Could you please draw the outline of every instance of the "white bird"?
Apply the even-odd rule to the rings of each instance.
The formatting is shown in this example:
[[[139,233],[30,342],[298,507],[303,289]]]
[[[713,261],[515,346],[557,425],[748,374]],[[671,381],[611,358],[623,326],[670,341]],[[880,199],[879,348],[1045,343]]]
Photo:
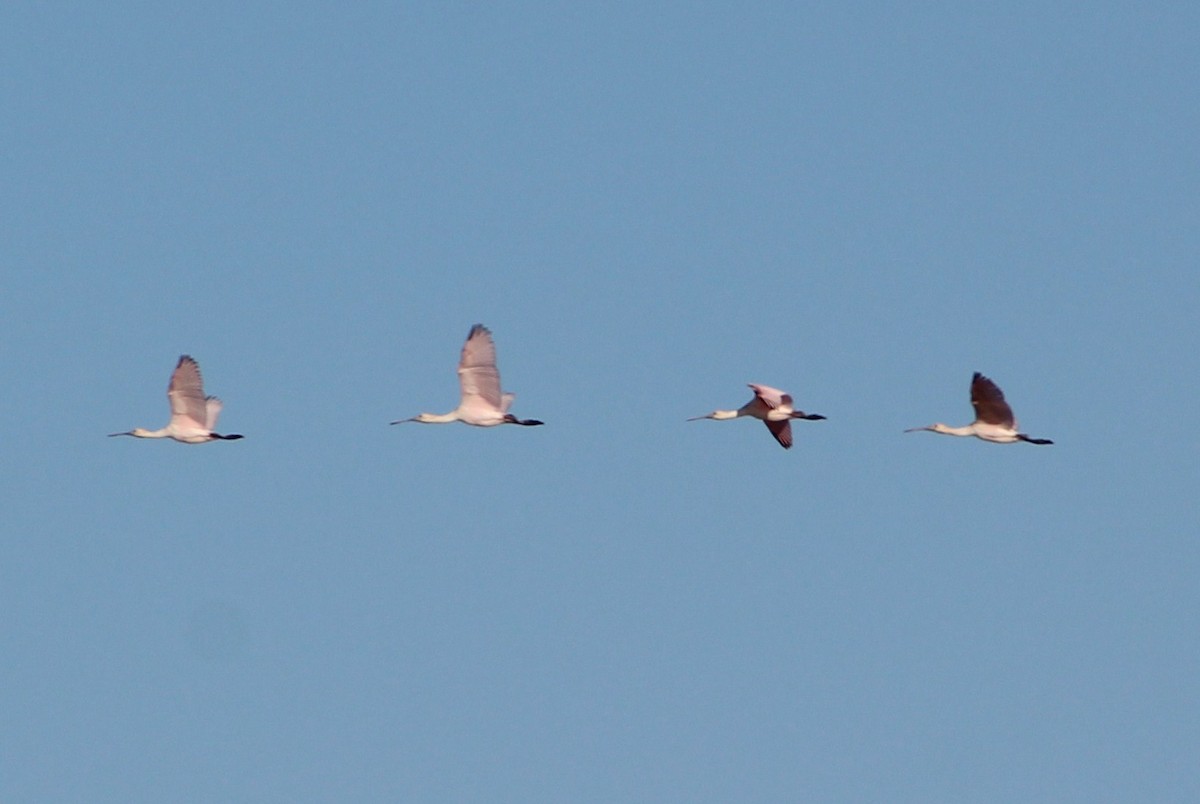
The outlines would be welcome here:
[[[199,367],[195,360],[187,355],[182,354],[172,375],[167,393],[171,409],[171,417],[167,426],[159,430],[152,431],[140,428],[125,432],[109,434],[111,436],[132,436],[140,438],[170,438],[183,443],[197,444],[215,440],[235,440],[243,438],[241,434],[223,435],[213,432],[223,404],[216,396],[205,396]]]
[[[507,412],[514,398],[513,394],[501,391],[500,377],[496,365],[496,350],[490,330],[480,324],[475,324],[469,332],[460,357],[458,372],[461,388],[461,398],[458,408],[446,414],[419,413],[416,417],[389,422],[393,425],[406,422],[443,423],[458,421],[475,426],[486,427],[508,424],[531,426],[543,425],[542,421],[530,419],[519,419]]]
[[[979,372],[974,372],[971,386],[971,401],[977,417],[972,424],[961,427],[951,427],[939,422],[927,427],[910,428],[904,432],[928,431],[957,436],[974,436],[980,439],[996,443],[1013,443],[1019,441],[1040,445],[1054,444],[1051,440],[1034,438],[1019,432],[1019,425],[1001,390],[993,381]]]
[[[790,395],[778,389],[758,384],[748,384],[756,396],[738,410],[717,410],[704,416],[692,417],[688,421],[705,419],[724,420],[747,416],[763,420],[770,432],[784,449],[790,449],[793,443],[791,424],[791,419],[823,420],[827,417],[817,414],[807,414],[793,409],[793,400]]]

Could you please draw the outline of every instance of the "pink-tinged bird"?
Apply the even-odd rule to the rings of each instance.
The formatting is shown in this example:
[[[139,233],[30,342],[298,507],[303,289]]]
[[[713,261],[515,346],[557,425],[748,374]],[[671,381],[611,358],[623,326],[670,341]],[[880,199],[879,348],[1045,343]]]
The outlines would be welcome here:
[[[458,421],[475,426],[488,427],[506,424],[529,426],[543,425],[542,421],[530,419],[518,419],[508,411],[515,395],[501,391],[501,383],[496,364],[496,352],[491,332],[481,324],[475,324],[469,332],[461,354],[458,371],[461,388],[461,398],[458,408],[446,414],[419,413],[416,417],[389,422],[393,425],[406,422],[443,423]]]
[[[793,440],[791,426],[791,419],[823,420],[827,417],[817,414],[808,414],[793,409],[793,400],[790,395],[778,389],[763,385],[749,384],[756,396],[738,410],[717,410],[707,415],[690,418],[688,422],[704,419],[724,420],[748,416],[762,420],[780,445],[786,449],[792,448]]]
[[[1034,438],[1019,432],[1019,425],[1001,390],[993,381],[979,372],[974,372],[971,386],[971,402],[975,411],[976,419],[972,424],[960,427],[951,427],[939,422],[927,427],[910,428],[904,432],[928,431],[955,436],[973,436],[986,441],[997,443],[1013,443],[1019,441],[1040,445],[1054,444],[1051,440]]]
[[[241,434],[223,435],[213,432],[223,404],[216,396],[204,396],[202,380],[198,364],[189,355],[181,355],[170,381],[167,393],[171,409],[171,416],[168,426],[154,431],[139,428],[126,432],[114,433],[109,436],[132,436],[140,438],[170,438],[183,443],[197,444],[215,440],[235,440],[243,438]]]

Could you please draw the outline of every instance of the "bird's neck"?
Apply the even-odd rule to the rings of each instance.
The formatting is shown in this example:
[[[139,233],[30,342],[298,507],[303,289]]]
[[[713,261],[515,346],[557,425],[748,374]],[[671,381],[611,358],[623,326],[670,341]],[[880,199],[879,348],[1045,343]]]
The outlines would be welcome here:
[[[415,417],[414,421],[422,423],[446,423],[456,421],[459,419],[457,411],[453,411],[445,414],[440,414],[422,413]]]
[[[723,420],[736,418],[742,414],[742,411],[738,410],[716,410],[711,414],[711,418],[715,420]]]
[[[130,432],[130,435],[140,438],[164,438],[169,437],[168,428],[152,431],[141,428],[138,428]]]
[[[956,436],[972,436],[976,435],[975,430],[973,425],[969,425],[960,427],[953,427],[943,424],[937,424],[932,427],[934,432]]]

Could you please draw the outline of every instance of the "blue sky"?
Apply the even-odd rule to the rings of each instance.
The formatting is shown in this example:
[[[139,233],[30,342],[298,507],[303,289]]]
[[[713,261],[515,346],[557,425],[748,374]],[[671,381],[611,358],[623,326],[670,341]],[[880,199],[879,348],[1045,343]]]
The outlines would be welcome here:
[[[1198,439],[1183,427],[1198,391],[1200,12],[1182,5],[722,4],[212,4],[197,10],[131,2],[114,8],[17,4],[0,11],[0,79],[5,121],[0,167],[0,343],[6,418],[0,581],[0,798],[16,801],[1193,801],[1200,798]],[[391,419],[455,407],[457,351],[473,322],[491,327],[516,414],[546,420],[543,428],[387,427]],[[238,442],[194,446],[103,437],[110,432],[166,424],[165,382],[180,353],[196,356]],[[971,372],[995,377],[1027,430],[1055,447],[1007,446],[900,431],[934,422],[967,423]],[[748,400],[747,381],[781,386],[828,421],[797,423],[797,447],[785,453],[757,422],[683,422]]]

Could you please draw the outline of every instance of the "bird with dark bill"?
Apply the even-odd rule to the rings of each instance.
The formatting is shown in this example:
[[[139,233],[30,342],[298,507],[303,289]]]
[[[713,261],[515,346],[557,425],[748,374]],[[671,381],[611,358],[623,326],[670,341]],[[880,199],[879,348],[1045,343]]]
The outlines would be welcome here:
[[[1055,443],[1047,439],[1033,438],[1019,431],[1019,425],[1000,388],[991,379],[975,371],[971,385],[971,400],[976,416],[975,421],[966,426],[954,427],[939,423],[924,427],[910,428],[904,432],[927,431],[956,436],[972,436],[994,443],[1014,443],[1019,441],[1039,445],[1049,445]]]
[[[461,389],[460,403],[456,409],[446,414],[419,413],[416,417],[389,422],[393,425],[406,422],[443,423],[458,421],[475,426],[486,427],[508,424],[535,426],[544,424],[541,420],[515,418],[508,410],[514,398],[514,394],[501,391],[501,384],[496,362],[496,351],[491,332],[481,324],[475,324],[470,331],[461,353],[458,371]]]
[[[816,420],[825,420],[825,416],[794,410],[792,396],[778,389],[763,385],[748,384],[755,394],[754,398],[737,410],[716,410],[709,414],[688,419],[689,422],[703,419],[724,420],[746,417],[756,418],[763,421],[773,436],[783,448],[790,449],[793,444],[791,419]]]
[[[181,355],[170,380],[168,394],[171,410],[171,417],[167,427],[153,431],[141,428],[119,433],[113,433],[109,436],[131,436],[141,438],[169,438],[186,444],[197,444],[217,440],[236,440],[244,437],[239,434],[223,435],[213,432],[223,405],[216,396],[205,396],[199,367],[195,360],[188,355]]]

